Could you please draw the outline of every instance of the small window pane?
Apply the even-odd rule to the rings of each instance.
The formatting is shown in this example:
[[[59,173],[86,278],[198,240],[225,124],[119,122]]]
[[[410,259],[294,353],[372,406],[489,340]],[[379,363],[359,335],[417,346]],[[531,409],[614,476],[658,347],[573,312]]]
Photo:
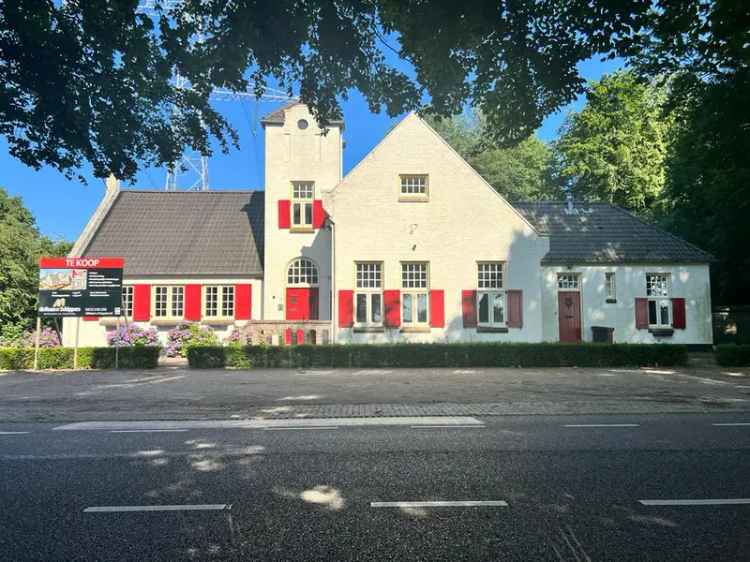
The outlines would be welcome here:
[[[427,288],[428,284],[427,275],[427,263],[402,263],[402,288]]]
[[[421,323],[426,323],[428,314],[427,307],[427,294],[422,293],[417,295],[418,312],[418,316],[417,321]]]
[[[606,291],[607,299],[616,299],[616,295],[615,272],[607,272],[605,275],[605,287]]]
[[[367,322],[367,294],[358,293],[356,296],[356,321],[359,323],[363,323]]]
[[[407,323],[411,323],[413,318],[412,305],[412,295],[408,294],[404,294],[402,298],[402,310],[403,322]]]
[[[504,295],[499,293],[494,295],[493,300],[493,323],[504,323]]]
[[[660,325],[670,325],[669,314],[669,303],[666,301],[660,301]]]
[[[167,287],[156,287],[155,292],[155,316],[159,317],[163,317],[167,316]]]
[[[579,287],[579,278],[578,274],[558,273],[558,289],[577,290]]]
[[[358,263],[356,266],[356,284],[357,288],[381,288],[382,270],[380,263]]]
[[[317,267],[311,260],[304,258],[299,258],[291,263],[288,270],[287,284],[292,285],[305,284],[314,285],[318,285],[318,272]]]
[[[657,324],[657,312],[656,301],[651,300],[648,302],[649,314],[649,324],[653,325]]]
[[[132,317],[133,307],[133,290],[134,290],[132,286],[124,286],[122,294],[122,312],[124,316],[128,317]]]
[[[305,224],[308,225],[312,225],[312,213],[313,209],[312,208],[312,204],[305,204]]]
[[[234,287],[230,286],[222,287],[222,317],[234,317]]]
[[[501,289],[503,286],[503,262],[494,262],[492,263],[482,263],[478,264],[478,289]]]
[[[174,317],[181,317],[183,314],[184,291],[183,287],[172,287],[172,300],[171,315]]]
[[[405,195],[426,195],[427,191],[427,175],[401,175],[401,193]]]
[[[669,296],[669,281],[668,274],[647,274],[647,296],[664,297]]]
[[[479,293],[479,323],[489,323],[489,295],[486,293]]]
[[[372,323],[378,323],[382,322],[382,295],[379,293],[371,293],[371,305]]]
[[[301,224],[301,204],[299,203],[294,203],[293,208],[293,222],[296,226],[297,225]]]
[[[293,199],[313,199],[314,189],[314,184],[311,182],[293,182]]]

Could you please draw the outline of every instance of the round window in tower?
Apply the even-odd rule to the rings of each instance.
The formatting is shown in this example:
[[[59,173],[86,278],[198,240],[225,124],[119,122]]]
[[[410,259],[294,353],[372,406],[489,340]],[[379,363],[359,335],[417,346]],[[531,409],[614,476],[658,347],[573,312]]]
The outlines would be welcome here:
[[[308,128],[308,121],[304,119],[300,119],[297,124],[299,129],[303,130]]]

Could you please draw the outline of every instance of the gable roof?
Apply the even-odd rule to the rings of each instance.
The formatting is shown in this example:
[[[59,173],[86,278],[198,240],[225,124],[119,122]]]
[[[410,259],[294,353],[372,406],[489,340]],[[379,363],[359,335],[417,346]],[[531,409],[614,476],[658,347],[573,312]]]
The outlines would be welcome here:
[[[710,254],[687,242],[651,224],[646,223],[621,208],[604,203],[579,204],[569,213],[565,202],[522,202],[513,205],[534,224],[540,233],[549,236],[550,244],[549,252],[542,258],[542,264],[549,265],[620,263],[708,263],[714,259]]]
[[[264,193],[251,191],[170,192],[162,191],[122,190],[118,195],[85,248],[81,251],[81,255],[125,257],[125,276],[152,275],[262,275],[263,265]]]
[[[263,116],[260,120],[261,124],[265,126],[266,124],[283,125],[285,122],[285,111],[297,105],[305,105],[300,100],[293,100],[271,112]],[[329,125],[338,125],[343,126],[344,124],[343,119],[333,119],[329,121]]]

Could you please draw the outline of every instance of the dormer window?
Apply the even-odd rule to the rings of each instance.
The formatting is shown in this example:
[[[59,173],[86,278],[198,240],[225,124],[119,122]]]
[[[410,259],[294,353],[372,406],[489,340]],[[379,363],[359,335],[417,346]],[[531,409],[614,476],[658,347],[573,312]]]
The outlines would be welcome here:
[[[427,174],[403,174],[399,176],[400,180],[400,189],[399,200],[404,201],[427,201],[429,196],[429,183]]]
[[[314,182],[302,181],[292,182],[292,211],[291,215],[292,223],[291,225],[292,229],[311,230],[313,227]]]

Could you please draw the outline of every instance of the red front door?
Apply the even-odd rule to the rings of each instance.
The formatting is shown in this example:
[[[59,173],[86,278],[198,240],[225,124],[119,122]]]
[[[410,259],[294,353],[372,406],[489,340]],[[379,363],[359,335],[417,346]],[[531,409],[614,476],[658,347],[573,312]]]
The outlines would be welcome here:
[[[577,342],[581,341],[581,321],[580,298],[580,293],[576,291],[558,291],[559,338],[560,342]]]
[[[302,320],[314,320],[318,318],[318,288],[286,288],[286,319],[295,321]]]

